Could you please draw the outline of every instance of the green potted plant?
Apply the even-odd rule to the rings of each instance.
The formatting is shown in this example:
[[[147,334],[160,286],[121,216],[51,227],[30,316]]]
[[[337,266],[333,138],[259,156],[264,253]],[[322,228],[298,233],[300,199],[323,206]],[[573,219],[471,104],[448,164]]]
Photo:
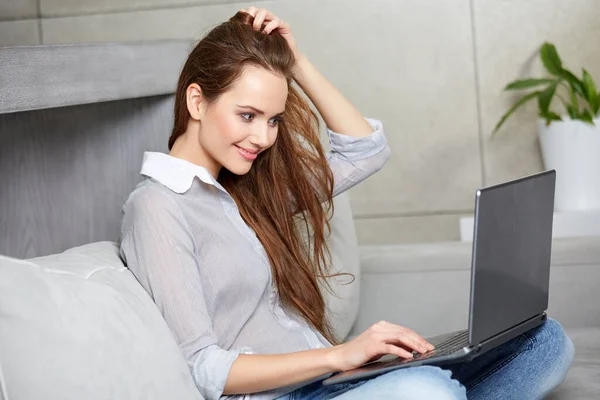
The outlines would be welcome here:
[[[505,121],[512,115],[515,110],[536,98],[539,110],[538,137],[545,169],[555,169],[557,173],[555,199],[555,210],[560,211],[575,211],[600,209],[600,120],[599,116],[600,106],[600,94],[591,75],[583,68],[581,79],[564,67],[556,49],[552,43],[545,42],[540,49],[540,59],[550,76],[545,78],[534,78],[517,80],[509,83],[504,90],[527,90],[501,118],[494,129],[492,136],[496,134]],[[554,110],[558,102],[562,110],[560,113]]]

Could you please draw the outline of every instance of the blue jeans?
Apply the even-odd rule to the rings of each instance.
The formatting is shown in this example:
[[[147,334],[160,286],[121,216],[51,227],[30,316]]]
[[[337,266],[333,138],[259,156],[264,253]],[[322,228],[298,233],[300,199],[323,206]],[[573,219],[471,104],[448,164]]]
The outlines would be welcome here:
[[[447,365],[442,368],[434,366],[422,366],[395,370],[373,378],[353,383],[344,383],[324,387],[319,380],[302,387],[279,398],[289,400],[335,399],[344,400],[373,399],[408,399],[412,400],[427,399],[444,400],[467,399],[516,399],[521,400],[542,399],[563,381],[574,357],[574,345],[557,320],[548,318],[545,322],[533,329],[487,352],[471,361]]]

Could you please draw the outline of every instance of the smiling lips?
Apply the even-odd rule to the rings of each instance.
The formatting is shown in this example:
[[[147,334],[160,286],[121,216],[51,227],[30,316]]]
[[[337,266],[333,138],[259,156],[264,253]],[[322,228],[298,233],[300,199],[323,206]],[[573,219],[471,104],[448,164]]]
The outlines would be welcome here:
[[[257,158],[258,152],[256,151],[254,152],[240,147],[236,145],[235,147],[236,147],[238,152],[244,159],[249,160],[253,160]]]

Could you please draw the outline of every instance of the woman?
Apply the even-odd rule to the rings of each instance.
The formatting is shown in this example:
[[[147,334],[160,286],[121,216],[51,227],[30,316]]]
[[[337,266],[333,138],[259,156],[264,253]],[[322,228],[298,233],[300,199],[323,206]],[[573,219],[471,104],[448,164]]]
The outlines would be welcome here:
[[[325,242],[332,197],[363,181],[382,167],[391,154],[379,121],[365,118],[322,76],[297,47],[288,25],[265,9],[248,8],[211,31],[191,52],[179,79],[175,99],[175,122],[168,144],[169,154],[145,152],[141,173],[146,176],[123,205],[121,253],[128,266],[157,304],[183,352],[200,393],[206,398],[289,399],[329,398],[352,399],[377,398],[411,399],[518,398],[539,398],[561,382],[572,359],[573,346],[559,324],[552,320],[468,364],[458,364],[448,369],[418,367],[395,371],[366,381],[324,387],[319,382],[334,372],[352,369],[388,353],[407,358],[413,350],[424,353],[434,347],[411,330],[382,320],[351,341],[340,344],[333,336],[318,283],[328,283],[328,252]],[[332,151],[325,154],[319,142],[318,119],[292,82],[296,82],[314,103],[327,126]]]

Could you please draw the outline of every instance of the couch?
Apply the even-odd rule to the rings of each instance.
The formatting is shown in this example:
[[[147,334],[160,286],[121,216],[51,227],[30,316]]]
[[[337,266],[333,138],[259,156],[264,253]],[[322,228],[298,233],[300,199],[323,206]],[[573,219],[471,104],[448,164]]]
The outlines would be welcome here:
[[[119,258],[118,243],[106,241],[75,247],[61,253],[29,259],[0,256],[0,400],[54,399],[199,399],[187,366],[162,316],[150,298]],[[408,326],[425,335],[441,333],[463,326],[466,309],[459,309],[465,298],[468,267],[467,244],[457,243],[392,246],[375,246],[358,248],[347,194],[342,194],[335,199],[336,208],[329,240],[334,270],[353,273],[357,279],[351,283],[346,279],[336,279],[334,286],[338,297],[327,294],[328,313],[335,321],[336,336],[349,340],[380,318]],[[600,396],[600,353],[597,341],[600,336],[600,327],[578,327],[567,330],[576,345],[575,362],[565,382],[551,395],[551,399],[591,399]],[[598,240],[571,241],[554,246],[566,254],[573,246],[597,256]],[[560,289],[560,272],[555,272],[551,294]],[[557,302],[551,305],[559,316],[567,311]],[[580,312],[595,312],[595,305],[584,306]],[[553,272],[570,267],[554,265]],[[441,253],[445,262],[436,263]],[[555,301],[566,301],[560,296],[554,296]],[[455,287],[440,292],[439,287]]]

